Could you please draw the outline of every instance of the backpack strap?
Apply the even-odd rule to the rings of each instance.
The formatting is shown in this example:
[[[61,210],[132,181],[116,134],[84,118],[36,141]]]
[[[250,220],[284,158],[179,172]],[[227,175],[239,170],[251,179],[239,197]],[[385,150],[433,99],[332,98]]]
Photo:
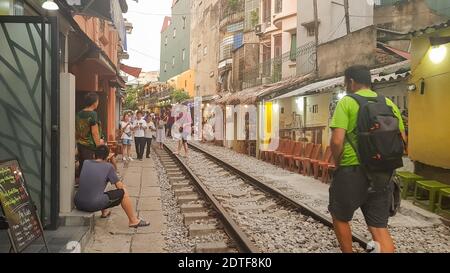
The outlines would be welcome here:
[[[360,107],[368,103],[370,99],[371,98],[364,97],[360,95],[356,94],[348,94],[347,96],[352,98],[357,102]]]

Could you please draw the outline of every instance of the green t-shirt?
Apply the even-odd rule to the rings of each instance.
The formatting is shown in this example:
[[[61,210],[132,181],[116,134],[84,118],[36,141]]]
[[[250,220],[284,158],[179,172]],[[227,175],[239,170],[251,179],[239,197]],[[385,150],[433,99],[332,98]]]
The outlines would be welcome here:
[[[76,116],[76,139],[77,143],[90,148],[96,148],[96,145],[92,135],[91,128],[92,126],[99,125],[99,135],[102,139],[103,135],[100,122],[98,119],[98,114],[94,111],[79,111]]]
[[[330,127],[333,128],[338,128],[345,129],[353,143],[358,147],[358,142],[356,133],[359,108],[359,104],[352,98],[347,96],[342,99],[338,103],[332,119]],[[351,144],[345,141],[344,149],[341,161],[340,166],[355,166],[360,164],[358,159],[356,153],[351,146]],[[393,108],[393,112],[399,121],[399,128],[403,133],[405,129],[401,114],[398,108],[390,99],[386,98],[387,105]],[[365,97],[377,97],[378,95],[374,91],[367,89],[363,89],[355,93]]]

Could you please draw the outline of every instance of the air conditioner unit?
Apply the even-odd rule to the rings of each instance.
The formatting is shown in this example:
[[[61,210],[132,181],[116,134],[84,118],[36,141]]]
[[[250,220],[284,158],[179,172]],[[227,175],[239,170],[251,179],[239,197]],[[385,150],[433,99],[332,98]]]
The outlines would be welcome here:
[[[255,31],[256,35],[260,36],[261,35],[263,34],[264,28],[263,30],[263,25],[261,24],[259,24],[255,26]]]

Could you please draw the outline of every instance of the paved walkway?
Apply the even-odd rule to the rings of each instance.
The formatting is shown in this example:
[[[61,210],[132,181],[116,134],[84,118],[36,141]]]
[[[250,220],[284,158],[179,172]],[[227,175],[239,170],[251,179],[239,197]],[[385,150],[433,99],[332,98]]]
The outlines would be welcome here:
[[[128,219],[120,206],[112,209],[112,216],[108,219],[100,219],[100,213],[96,214],[94,234],[90,242],[86,248],[86,252],[93,253],[157,253],[164,252],[164,236],[160,233],[166,229],[166,219],[162,212],[161,195],[157,173],[153,159],[144,159],[144,161],[133,161],[126,166],[121,162],[118,163],[119,172],[122,176],[139,217],[151,222],[150,227],[134,229],[128,227]]]

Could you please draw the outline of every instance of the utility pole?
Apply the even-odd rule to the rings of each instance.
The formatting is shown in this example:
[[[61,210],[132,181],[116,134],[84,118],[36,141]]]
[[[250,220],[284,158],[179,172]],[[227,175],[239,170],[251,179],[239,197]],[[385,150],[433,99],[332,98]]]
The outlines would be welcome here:
[[[316,51],[315,70],[316,77],[318,77],[319,72],[318,61],[318,56],[319,38],[319,29],[318,10],[318,4],[317,0],[313,0],[314,8],[314,15],[315,33],[315,47]]]
[[[349,8],[349,0],[344,0],[345,17],[346,23],[347,35],[351,33],[350,25]]]

